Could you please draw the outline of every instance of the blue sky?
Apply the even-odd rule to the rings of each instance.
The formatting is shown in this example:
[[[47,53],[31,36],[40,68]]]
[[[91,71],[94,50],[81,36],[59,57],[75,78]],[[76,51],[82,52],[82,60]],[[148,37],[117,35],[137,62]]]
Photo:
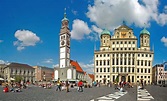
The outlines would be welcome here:
[[[61,25],[61,21],[64,15],[64,8],[66,8],[67,17],[70,22],[69,24],[71,32],[71,59],[77,61],[85,71],[89,72],[93,72],[93,66],[94,46],[96,43],[96,49],[100,49],[99,48],[100,41],[99,40],[100,32],[105,28],[111,31],[111,35],[114,29],[121,25],[124,20],[127,25],[133,29],[135,36],[139,37],[140,32],[145,26],[151,35],[151,47],[154,46],[154,61],[153,65],[161,62],[167,61],[167,1],[165,0],[0,0],[0,63],[15,62],[28,64],[32,66],[36,65],[47,66],[52,68],[59,64],[59,34]]]

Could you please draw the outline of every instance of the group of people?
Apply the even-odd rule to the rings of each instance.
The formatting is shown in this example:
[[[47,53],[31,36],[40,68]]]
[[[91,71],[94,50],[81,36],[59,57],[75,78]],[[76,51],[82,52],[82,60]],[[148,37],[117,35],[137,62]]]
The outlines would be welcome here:
[[[9,92],[21,92],[21,89],[26,89],[27,87],[27,85],[25,83],[21,82],[11,82],[10,84],[6,84],[4,88],[3,87],[3,92],[6,92],[4,93]]]
[[[69,88],[70,84],[68,80],[64,81],[66,82],[61,82],[59,77],[57,81],[57,86],[56,91],[59,91],[57,90],[62,91],[65,87],[67,93],[68,91],[69,93]],[[77,84],[78,88],[78,90],[77,88],[78,92],[83,92],[83,83],[81,79]],[[62,90],[62,88],[63,88],[63,89]]]

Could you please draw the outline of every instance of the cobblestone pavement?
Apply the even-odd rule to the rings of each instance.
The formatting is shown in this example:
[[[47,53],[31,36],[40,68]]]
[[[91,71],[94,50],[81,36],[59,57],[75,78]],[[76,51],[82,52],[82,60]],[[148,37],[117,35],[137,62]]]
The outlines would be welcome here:
[[[2,90],[4,88],[0,87],[0,101],[137,101],[137,97],[138,95],[136,86],[133,88],[125,88],[126,92],[122,94],[121,95],[117,89],[116,91],[113,87],[109,87],[103,86],[105,87],[98,87],[88,88],[84,88],[84,92],[78,92],[76,88],[70,89],[70,91],[71,92],[67,93],[64,91],[55,91],[56,87],[54,87],[51,89],[46,89],[39,87],[30,87],[27,89],[23,89],[22,92],[18,93],[8,92],[10,93],[3,93]],[[150,101],[167,101],[167,87],[151,86],[146,86],[145,88],[154,99],[150,99]]]

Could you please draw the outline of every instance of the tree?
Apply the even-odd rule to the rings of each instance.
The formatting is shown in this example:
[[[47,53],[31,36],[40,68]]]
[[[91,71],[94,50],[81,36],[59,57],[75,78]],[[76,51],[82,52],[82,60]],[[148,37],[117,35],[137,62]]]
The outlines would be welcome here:
[[[23,80],[22,76],[20,75],[15,75],[15,82],[21,82],[21,80]]]

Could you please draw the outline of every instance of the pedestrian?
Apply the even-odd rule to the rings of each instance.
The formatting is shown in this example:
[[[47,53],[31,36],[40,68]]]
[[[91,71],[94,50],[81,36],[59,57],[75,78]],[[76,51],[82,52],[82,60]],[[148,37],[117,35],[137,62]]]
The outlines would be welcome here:
[[[83,83],[81,79],[78,83],[78,90],[79,92],[83,92]]]
[[[69,92],[69,81],[67,79],[65,83],[66,88],[66,92]]]
[[[118,85],[116,81],[114,83],[115,90],[119,88],[117,88]]]
[[[57,87],[56,91],[58,91],[58,88],[60,92],[61,90],[61,83],[60,78],[58,78],[57,83]]]

